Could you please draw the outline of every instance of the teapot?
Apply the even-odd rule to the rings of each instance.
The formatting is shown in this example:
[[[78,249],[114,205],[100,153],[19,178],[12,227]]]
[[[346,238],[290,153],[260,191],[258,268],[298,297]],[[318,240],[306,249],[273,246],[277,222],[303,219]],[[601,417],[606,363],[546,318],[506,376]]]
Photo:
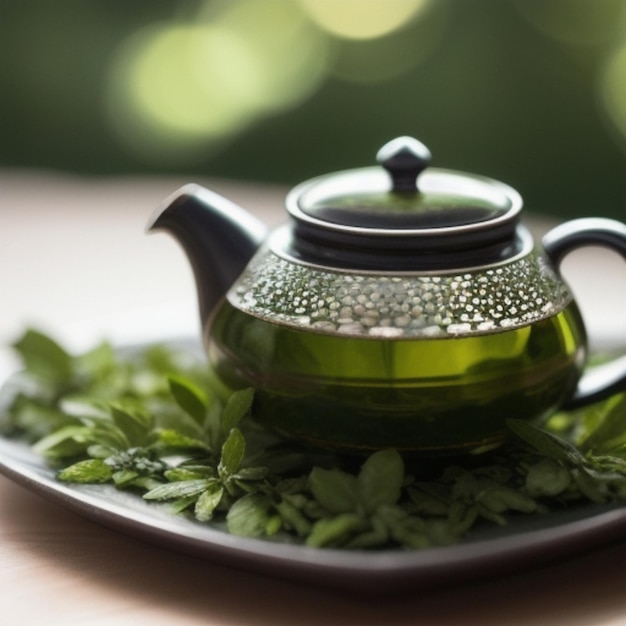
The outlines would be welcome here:
[[[507,419],[538,420],[561,408],[573,408],[597,401],[626,387],[626,360],[622,357],[597,368],[588,368],[585,326],[571,291],[560,273],[561,260],[571,251],[586,244],[608,247],[626,257],[626,224],[606,218],[575,219],[553,228],[538,246],[520,219],[522,197],[510,186],[486,177],[430,167],[431,152],[413,137],[399,137],[382,146],[377,155],[378,165],[324,175],[299,184],[286,195],[287,222],[270,232],[261,222],[225,198],[195,184],[185,185],[164,201],[149,222],[148,231],[166,230],[179,241],[191,264],[196,280],[204,343],[215,384],[225,394],[242,387],[255,387],[254,418],[282,435],[315,445],[358,454],[389,447],[423,456],[477,453],[497,447],[507,438]]]

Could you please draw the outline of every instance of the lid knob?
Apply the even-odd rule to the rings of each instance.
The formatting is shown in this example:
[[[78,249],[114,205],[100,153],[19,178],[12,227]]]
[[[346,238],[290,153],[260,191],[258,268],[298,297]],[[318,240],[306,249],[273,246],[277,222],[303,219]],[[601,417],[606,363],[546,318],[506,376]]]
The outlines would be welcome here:
[[[412,137],[404,136],[392,140],[384,145],[377,153],[377,162],[387,170],[391,177],[394,192],[418,192],[417,177],[429,164],[431,159],[431,153],[425,145]]]

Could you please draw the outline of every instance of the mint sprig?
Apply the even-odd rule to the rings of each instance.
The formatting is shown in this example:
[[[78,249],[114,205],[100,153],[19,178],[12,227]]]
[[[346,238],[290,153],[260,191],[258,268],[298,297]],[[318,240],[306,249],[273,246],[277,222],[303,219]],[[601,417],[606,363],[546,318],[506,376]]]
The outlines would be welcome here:
[[[46,334],[30,329],[13,345],[25,368],[4,386],[5,411],[0,419],[0,434],[32,442],[34,451],[56,470],[58,479],[70,483],[109,484],[170,508],[173,514],[185,515],[200,523],[216,523],[235,535],[276,538],[320,548],[369,549],[392,548],[417,549],[456,543],[481,524],[504,525],[515,517],[541,514],[585,502],[606,503],[626,500],[626,398],[622,394],[584,410],[556,415],[541,427],[520,421],[510,421],[511,440],[495,453],[442,465],[437,474],[420,461],[391,450],[381,450],[359,460],[330,452],[308,449],[265,430],[254,421],[254,390],[245,388],[224,399],[212,387],[205,362],[185,349],[160,344],[122,353],[103,343],[84,353],[74,356]]]

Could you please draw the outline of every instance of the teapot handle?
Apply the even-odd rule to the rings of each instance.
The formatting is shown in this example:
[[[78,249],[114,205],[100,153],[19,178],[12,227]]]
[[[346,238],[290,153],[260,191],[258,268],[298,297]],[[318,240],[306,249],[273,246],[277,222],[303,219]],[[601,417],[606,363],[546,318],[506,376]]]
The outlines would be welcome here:
[[[604,247],[617,252],[626,260],[626,225],[616,220],[601,218],[582,218],[566,222],[556,227],[546,234],[542,241],[544,252],[557,269],[567,254],[577,248],[592,245]],[[590,369],[584,372],[572,397],[564,403],[563,408],[574,409],[604,399],[615,393],[626,390],[626,356],[622,356],[610,362]]]

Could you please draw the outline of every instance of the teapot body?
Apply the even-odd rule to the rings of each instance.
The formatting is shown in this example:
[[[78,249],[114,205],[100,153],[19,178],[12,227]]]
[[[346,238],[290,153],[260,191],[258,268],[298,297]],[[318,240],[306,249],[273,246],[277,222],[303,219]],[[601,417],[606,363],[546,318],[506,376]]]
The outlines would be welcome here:
[[[626,224],[601,218],[574,219],[550,230],[538,245],[520,221],[522,197],[510,186],[486,177],[429,167],[430,151],[414,138],[400,137],[383,146],[377,154],[378,166],[338,172],[300,183],[285,198],[290,221],[268,235],[266,227],[228,200],[196,185],[186,185],[165,201],[149,224],[149,230],[166,229],[180,242],[194,271],[205,345],[217,385],[225,392],[251,386],[256,390],[253,415],[262,423],[291,438],[354,453],[389,447],[425,455],[477,453],[495,447],[506,438],[508,419],[539,419],[559,408],[578,408],[626,389],[626,355],[594,368],[586,367],[586,333],[575,301],[559,270],[564,257],[580,247],[600,245],[626,257]]]
[[[458,454],[482,451],[499,445],[507,435],[506,419],[536,419],[558,408],[575,388],[585,361],[586,341],[582,320],[569,289],[535,246],[529,234],[520,226],[521,250],[514,258],[488,266],[437,271],[388,272],[339,270],[302,262],[285,253],[280,230],[259,251],[219,305],[204,329],[209,361],[218,380],[228,390],[251,386],[256,389],[255,418],[289,437],[332,448],[354,452],[391,447],[424,455]]]

